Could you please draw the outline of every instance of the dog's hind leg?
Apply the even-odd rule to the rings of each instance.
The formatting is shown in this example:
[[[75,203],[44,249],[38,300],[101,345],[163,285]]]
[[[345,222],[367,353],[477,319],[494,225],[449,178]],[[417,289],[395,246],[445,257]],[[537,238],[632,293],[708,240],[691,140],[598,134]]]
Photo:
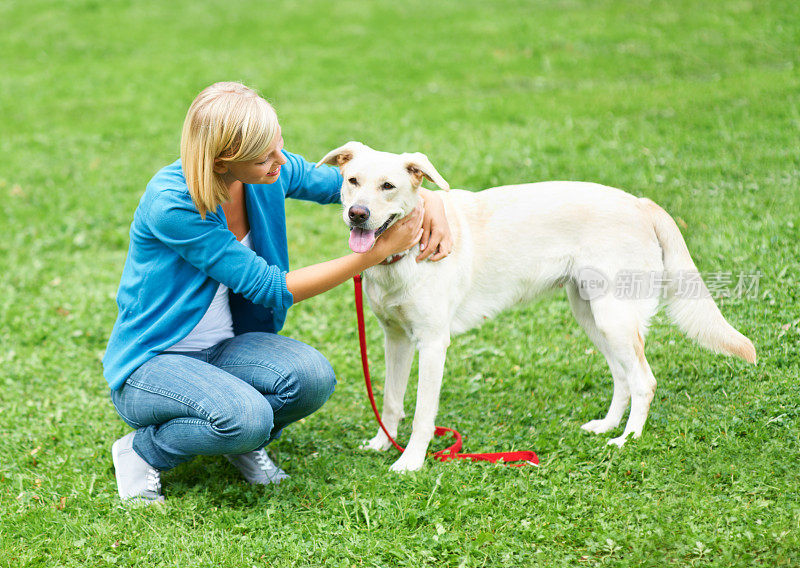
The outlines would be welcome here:
[[[401,456],[391,467],[391,471],[400,472],[417,470],[422,467],[427,449],[435,430],[435,420],[437,413],[447,348],[450,342],[449,333],[420,340],[419,379],[415,412],[411,437],[405,450]]]
[[[650,404],[655,394],[656,382],[644,354],[644,335],[647,323],[657,307],[657,299],[620,299],[608,296],[591,300],[590,304],[596,327],[604,339],[609,350],[608,357],[616,362],[627,382],[631,400],[631,411],[623,435],[612,439],[607,443],[622,446],[629,435],[638,438],[641,434],[648,415]]]
[[[643,354],[644,343],[643,339],[636,348],[637,354],[641,353],[641,361],[637,366],[636,371],[632,376],[631,386],[632,394],[631,410],[623,434],[616,438],[609,440],[608,444],[622,446],[629,435],[638,438],[641,434],[649,413],[649,408],[655,392],[657,382]]]
[[[623,369],[614,356],[603,334],[597,329],[589,301],[581,297],[575,284],[571,283],[566,285],[567,294],[574,316],[589,338],[606,359],[612,374],[614,388],[611,402],[606,416],[601,419],[592,420],[582,425],[582,429],[599,434],[615,428],[620,424],[630,398],[630,393],[627,380]]]
[[[403,402],[414,355],[414,346],[411,340],[402,329],[394,329],[384,325],[385,345],[386,377],[384,391],[382,421],[392,437],[396,437],[400,420],[405,416],[403,406]],[[364,444],[361,448],[381,451],[389,449],[392,445],[385,433],[379,428],[376,436]]]

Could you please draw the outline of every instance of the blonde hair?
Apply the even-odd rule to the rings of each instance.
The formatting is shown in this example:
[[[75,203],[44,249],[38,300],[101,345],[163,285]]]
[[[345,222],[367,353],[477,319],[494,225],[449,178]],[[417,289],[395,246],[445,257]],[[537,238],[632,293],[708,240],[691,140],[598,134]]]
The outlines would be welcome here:
[[[220,82],[207,87],[195,98],[188,111],[183,126],[180,151],[182,167],[192,199],[200,214],[204,219],[207,211],[216,211],[217,207],[230,198],[228,190],[220,175],[214,172],[214,161],[219,158],[232,162],[255,160],[266,153],[278,129],[277,115],[273,107],[253,90],[238,82]]]

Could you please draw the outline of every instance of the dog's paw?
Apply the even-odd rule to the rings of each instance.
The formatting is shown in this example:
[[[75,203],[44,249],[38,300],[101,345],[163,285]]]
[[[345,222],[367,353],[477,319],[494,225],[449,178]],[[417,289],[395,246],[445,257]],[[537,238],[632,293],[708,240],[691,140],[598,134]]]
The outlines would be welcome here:
[[[361,446],[361,450],[384,451],[389,449],[392,445],[385,433],[381,430],[377,435],[370,440],[364,442]]]
[[[598,434],[605,433],[617,426],[611,422],[604,419],[599,419],[597,420],[593,420],[586,423],[581,426],[582,429],[591,432]]]
[[[624,445],[626,441],[627,435],[623,434],[624,435],[614,438],[610,439],[607,444],[610,445],[615,445],[620,448]]]
[[[418,457],[412,456],[406,451],[402,455],[395,463],[390,466],[390,470],[397,473],[404,473],[410,471],[416,471],[422,468],[425,456]]]

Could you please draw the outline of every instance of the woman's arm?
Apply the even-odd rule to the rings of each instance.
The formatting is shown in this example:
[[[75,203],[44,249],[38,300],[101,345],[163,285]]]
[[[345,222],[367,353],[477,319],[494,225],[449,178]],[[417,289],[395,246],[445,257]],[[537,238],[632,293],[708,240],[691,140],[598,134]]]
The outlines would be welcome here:
[[[150,255],[159,254],[149,241],[152,237],[173,251],[189,264],[207,276],[224,285],[254,304],[286,310],[292,305],[292,297],[285,285],[285,272],[279,266],[269,264],[266,259],[257,255],[255,251],[239,242],[218,213],[209,211],[204,219],[199,215],[187,191],[163,190],[151,195],[146,192],[145,201],[135,215],[132,232],[134,237],[148,248],[140,248],[140,253],[144,255],[137,265],[137,272],[147,275],[148,267],[146,262]],[[175,265],[172,275],[187,274],[180,265]]]
[[[417,257],[417,262],[429,258],[434,261],[442,260],[451,252],[453,243],[450,229],[445,212],[443,201],[436,193],[421,187],[419,191],[424,203],[425,215],[423,221],[423,234],[419,244],[421,253]]]
[[[288,162],[281,173],[281,178],[285,184],[285,197],[316,202],[321,204],[340,203],[340,190],[342,183],[342,178],[338,168],[328,166],[318,167],[314,163],[310,163],[301,156],[284,150],[283,153]]]
[[[418,208],[404,219],[396,223],[382,234],[368,252],[361,254],[354,253],[339,258],[291,271],[286,274],[286,285],[293,298],[295,303],[327,291],[349,279],[364,270],[379,263],[388,257],[407,250],[419,242],[423,232],[423,212]]]

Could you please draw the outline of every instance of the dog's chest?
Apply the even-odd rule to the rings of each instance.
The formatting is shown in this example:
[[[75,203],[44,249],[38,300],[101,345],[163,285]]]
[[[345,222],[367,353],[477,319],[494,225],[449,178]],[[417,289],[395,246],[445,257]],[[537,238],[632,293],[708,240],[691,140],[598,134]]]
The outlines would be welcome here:
[[[395,304],[388,306],[382,305],[376,309],[373,306],[373,311],[384,326],[396,329],[401,329],[409,335],[413,335],[413,327],[411,319],[409,316],[408,306]],[[378,305],[373,303],[372,306]]]
[[[419,296],[416,283],[393,278],[389,283],[380,278],[365,278],[365,291],[372,310],[385,327],[401,328],[410,335],[414,335],[414,331],[420,322],[419,305]]]

